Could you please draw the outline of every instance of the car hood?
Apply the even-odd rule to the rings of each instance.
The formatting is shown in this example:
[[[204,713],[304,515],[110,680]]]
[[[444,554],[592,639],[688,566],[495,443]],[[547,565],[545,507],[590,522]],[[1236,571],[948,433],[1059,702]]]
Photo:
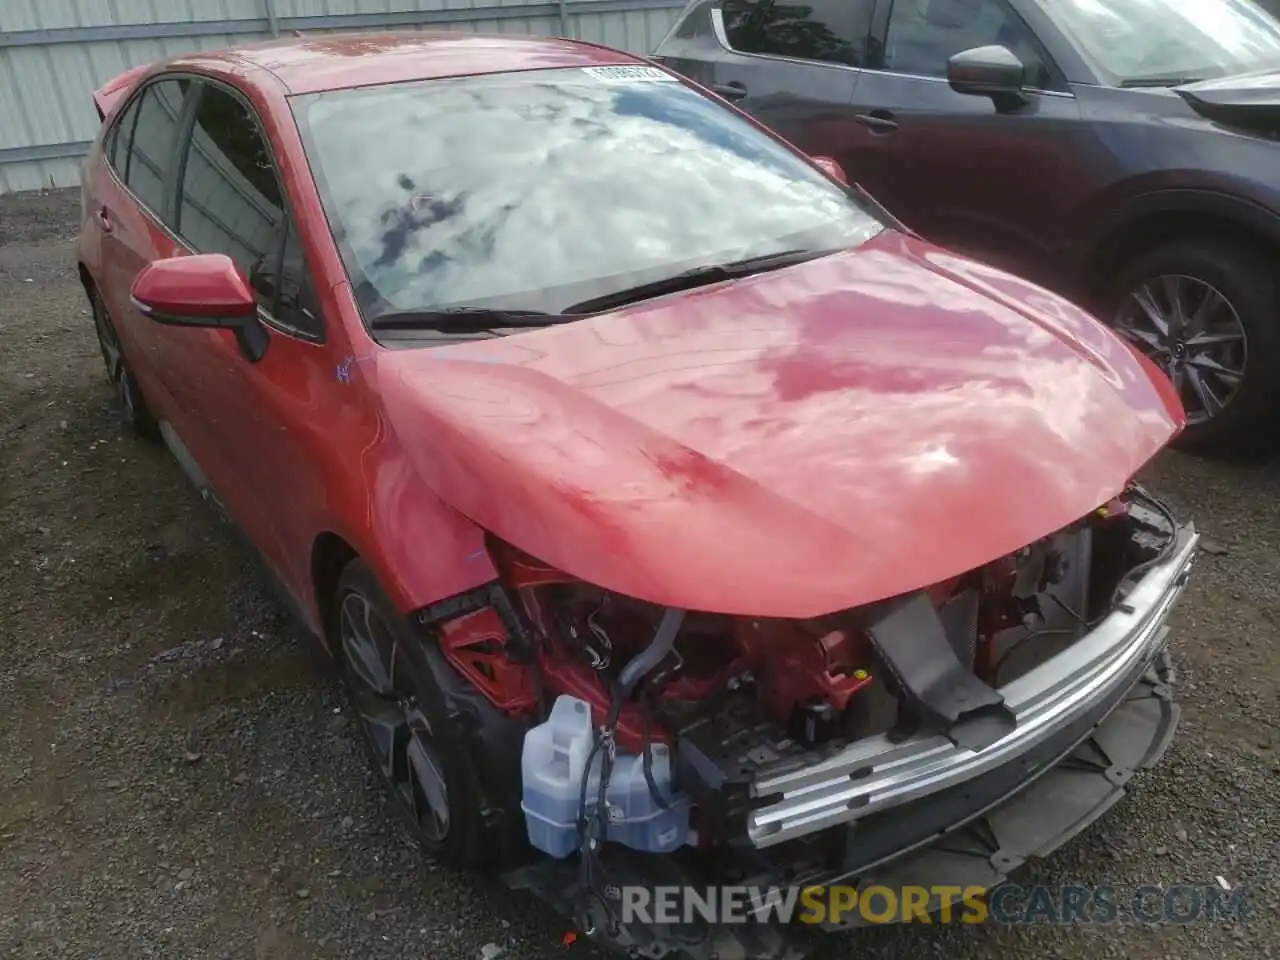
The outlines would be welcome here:
[[[1177,87],[1175,91],[1189,106],[1206,119],[1232,126],[1253,127],[1275,131],[1280,129],[1280,71],[1267,71],[1198,82]]]
[[[1061,528],[1105,502],[1180,429],[1182,414],[1168,381],[1089,316],[1040,288],[897,233],[885,232],[863,247],[793,267],[650,301],[614,313],[504,338],[427,349],[379,350],[371,365],[390,425],[425,481],[447,502],[493,534],[570,574],[630,596],[681,608],[763,616],[806,617],[872,602],[959,575]]]

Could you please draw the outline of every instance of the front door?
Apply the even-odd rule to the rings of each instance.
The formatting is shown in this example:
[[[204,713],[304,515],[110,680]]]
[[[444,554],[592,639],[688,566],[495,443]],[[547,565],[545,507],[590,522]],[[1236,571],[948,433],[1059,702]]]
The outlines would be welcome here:
[[[875,69],[864,70],[854,96],[855,126],[847,154],[841,158],[847,172],[908,226],[933,241],[1035,278],[1052,265],[1062,241],[1061,226],[1090,191],[1073,159],[1088,147],[1079,141],[1090,136],[1077,103],[1029,28],[1004,0],[881,0],[872,44]],[[958,94],[946,82],[947,60],[957,52],[988,45],[1004,45],[1028,65],[1027,103],[1009,112],[999,112],[990,97]]]
[[[290,509],[309,496],[321,472],[314,446],[306,444],[308,434],[321,435],[325,425],[316,421],[321,380],[333,380],[333,363],[323,342],[322,321],[311,297],[310,280],[268,141],[252,107],[239,93],[211,81],[203,84],[183,161],[176,206],[176,229],[185,246],[196,253],[225,253],[248,280],[259,302],[259,317],[270,333],[265,354],[255,362],[242,352],[232,331],[168,328],[163,359],[168,379],[190,384],[201,428],[209,433],[216,460],[225,467],[219,477],[210,476],[216,496],[297,596],[305,596],[301,581],[310,573],[289,566],[308,550],[299,548],[291,526],[299,512]]]

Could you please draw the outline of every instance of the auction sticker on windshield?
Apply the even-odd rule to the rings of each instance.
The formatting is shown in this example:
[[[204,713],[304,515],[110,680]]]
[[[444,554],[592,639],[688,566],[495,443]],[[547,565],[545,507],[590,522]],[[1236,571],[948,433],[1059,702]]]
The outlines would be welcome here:
[[[655,67],[639,65],[618,65],[616,66],[591,67],[583,68],[583,72],[601,81],[609,83],[657,82],[667,82],[678,83],[679,81],[675,76]]]

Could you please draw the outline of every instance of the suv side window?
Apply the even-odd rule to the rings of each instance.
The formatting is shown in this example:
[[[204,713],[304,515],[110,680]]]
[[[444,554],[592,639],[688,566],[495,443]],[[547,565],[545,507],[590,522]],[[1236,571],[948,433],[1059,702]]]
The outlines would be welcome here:
[[[956,53],[987,45],[1004,45],[1028,65],[1028,83],[1045,89],[1051,85],[1050,75],[1038,43],[1026,25],[1004,0],[894,0],[888,23],[883,66],[886,71],[930,77],[946,77],[948,59]]]
[[[177,232],[200,253],[226,253],[248,277],[260,304],[274,320],[293,331],[316,338],[321,332],[320,318],[312,300],[304,258],[291,225],[289,213],[265,137],[249,104],[223,88],[208,82],[200,97],[183,168]]]
[[[191,81],[184,79],[154,81],[143,90],[121,119],[121,136],[113,145],[115,166],[125,184],[140,202],[163,222],[168,222],[172,161],[185,98]]]
[[[726,0],[722,7],[727,37],[734,48],[742,52],[768,54],[854,66],[864,66],[872,15],[875,4],[874,0],[808,0],[802,3],[791,0],[768,0],[762,3],[745,3],[740,0]]]
[[[719,7],[725,30],[726,37],[732,49],[742,52],[758,52],[759,44],[758,40],[761,22],[771,4],[771,0],[723,0]]]

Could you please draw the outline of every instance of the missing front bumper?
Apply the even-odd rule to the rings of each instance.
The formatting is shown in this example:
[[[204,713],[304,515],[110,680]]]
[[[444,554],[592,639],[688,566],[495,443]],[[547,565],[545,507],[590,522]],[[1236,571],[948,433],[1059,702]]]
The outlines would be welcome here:
[[[1158,762],[1171,742],[1180,714],[1172,696],[1173,670],[1163,649],[1150,664],[1141,666],[1131,684],[1044,743],[1025,759],[1035,770],[1013,763],[959,786],[846,827],[844,866],[799,878],[763,877],[759,882],[811,886],[853,885],[861,889],[877,884],[896,891],[909,887],[994,888],[1026,861],[1048,856],[1081,832],[1121,799],[1133,774]],[[707,960],[801,960],[816,946],[813,927],[756,921],[743,924],[695,923],[601,926],[592,937],[605,946],[638,957]],[[709,876],[696,864],[670,856],[650,856],[611,847],[606,874],[610,887],[704,887]],[[575,863],[546,858],[505,876],[511,887],[529,890],[566,916],[573,918],[579,880]],[[828,933],[868,925],[858,911],[852,911],[848,923],[823,927]]]
[[[1170,558],[1147,572],[1116,611],[1069,648],[999,690],[1016,720],[1016,728],[981,750],[967,749],[941,735],[923,736],[895,744],[884,735],[864,739],[823,760],[776,773],[762,772],[755,780],[751,792],[759,798],[777,798],[753,810],[747,821],[748,838],[756,848],[765,848],[902,807],[972,781],[1000,768],[1022,768],[1048,744],[1059,743],[1070,730],[1114,705],[1161,653],[1166,641],[1165,621],[1187,582],[1200,537],[1191,524],[1179,529]],[[1035,776],[1043,763],[1022,770],[1021,783]]]
[[[1105,701],[1023,759],[975,781],[851,826],[843,869],[814,880],[823,884],[854,883],[860,888],[881,883],[895,889],[910,885],[993,888],[1028,860],[1047,857],[1093,823],[1123,797],[1134,774],[1159,762],[1171,742],[1181,714],[1172,694],[1173,670],[1164,647],[1115,701]],[[841,928],[866,924],[861,918],[852,917]]]
[[[1170,743],[1180,715],[1173,694],[1165,621],[1187,581],[1200,537],[1190,525],[1179,530],[1170,559],[1149,571],[1127,597],[1125,606],[1065,651],[1000,690],[1018,720],[1017,729],[980,751],[965,750],[942,738],[923,738],[900,745],[863,741],[822,761],[756,779],[756,795],[780,798],[754,812],[748,846],[762,871],[754,881],[795,887],[847,885],[857,886],[994,888],[1027,860],[1048,856],[1087,827],[1120,800],[1133,774],[1158,762]],[[680,956],[703,960],[792,960],[808,955],[813,927],[761,922],[601,925],[592,938],[634,956],[656,958]],[[657,856],[632,853],[613,845],[603,863],[607,889],[704,886],[719,874],[724,851]],[[572,918],[580,890],[577,863],[545,858],[505,877],[513,887],[529,890]],[[804,868],[792,853],[805,845],[832,853]],[[848,922],[825,930],[847,929],[868,923],[858,912],[849,912]]]

